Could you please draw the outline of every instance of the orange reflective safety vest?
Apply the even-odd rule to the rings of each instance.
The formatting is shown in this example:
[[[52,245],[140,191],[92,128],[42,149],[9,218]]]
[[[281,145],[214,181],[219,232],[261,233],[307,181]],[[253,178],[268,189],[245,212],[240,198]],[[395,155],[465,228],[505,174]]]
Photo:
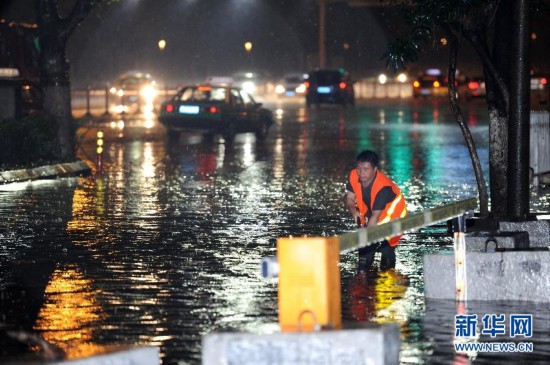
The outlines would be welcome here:
[[[371,193],[371,205],[374,203],[379,192],[383,187],[390,186],[393,192],[396,196],[392,201],[387,203],[385,207],[382,211],[377,222],[377,224],[387,223],[391,220],[407,216],[406,203],[401,191],[397,185],[385,175],[379,171],[377,171],[375,179],[372,184]],[[353,169],[350,174],[349,179],[350,184],[356,197],[356,201],[357,207],[361,215],[361,225],[365,226],[365,218],[371,207],[368,207],[363,200],[362,189],[356,169]],[[399,242],[401,235],[399,235],[388,239],[390,246],[396,246]]]

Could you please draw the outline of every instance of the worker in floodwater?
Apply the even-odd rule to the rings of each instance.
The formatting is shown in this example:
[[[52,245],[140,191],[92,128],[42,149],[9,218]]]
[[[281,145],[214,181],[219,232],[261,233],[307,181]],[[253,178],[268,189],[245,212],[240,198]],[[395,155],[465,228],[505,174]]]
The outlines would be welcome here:
[[[406,203],[399,187],[388,177],[378,169],[379,159],[376,153],[370,150],[366,150],[356,155],[356,167],[350,172],[346,190],[345,203],[355,222],[362,227],[372,227],[407,215]],[[399,242],[401,236],[397,236],[359,249],[358,272],[365,272],[374,262],[376,251],[381,253],[380,269],[394,268],[396,262],[395,249]]]

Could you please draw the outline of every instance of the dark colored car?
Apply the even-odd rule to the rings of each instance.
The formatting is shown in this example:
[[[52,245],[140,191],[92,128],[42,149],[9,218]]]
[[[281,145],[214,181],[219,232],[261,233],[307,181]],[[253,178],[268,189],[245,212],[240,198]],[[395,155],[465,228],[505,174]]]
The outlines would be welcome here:
[[[278,85],[275,86],[275,91],[278,97],[288,97],[303,96],[306,91],[306,87],[304,83],[305,77],[306,75],[298,73],[294,73],[285,75]]]
[[[540,108],[547,108],[550,103],[550,95],[548,81],[549,78],[548,75],[537,74],[532,74],[530,84],[531,97],[530,95],[531,102],[531,106],[534,110],[538,110]]]
[[[448,85],[445,77],[440,74],[432,73],[427,73],[422,75],[413,81],[413,97],[417,98],[420,97],[432,97],[449,96]]]
[[[271,90],[272,86],[269,81],[269,77],[263,72],[258,71],[254,72],[247,71],[245,72],[239,72],[232,74],[231,78],[233,79],[231,86],[236,87],[242,89],[250,95],[257,97],[261,97],[266,95]]]
[[[463,98],[468,101],[477,98],[482,98],[486,97],[486,92],[485,81],[483,77],[476,76],[478,77],[473,77],[465,78],[464,82],[459,82],[457,87],[458,91],[459,98]]]
[[[117,113],[123,112],[128,112],[131,107],[137,108],[139,110],[148,111],[152,111],[158,94],[158,87],[157,83],[150,74],[134,71],[136,72],[129,72],[119,77],[110,89],[110,93],[117,97],[110,99],[115,103],[112,106]]]
[[[337,70],[316,70],[309,73],[305,81],[306,89],[306,104],[309,106],[313,104],[320,104],[329,103],[347,105],[345,104],[354,105],[355,103],[355,95],[353,87],[353,83],[350,78],[349,73],[342,69]]]
[[[250,95],[240,88],[222,85],[196,85],[183,87],[171,100],[163,103],[160,110],[159,120],[167,129],[169,136],[176,137],[183,131],[190,130],[197,130],[212,134],[221,134],[227,139],[232,139],[236,133],[247,132],[254,132],[259,139],[265,138],[273,121],[273,115],[271,111],[262,107],[262,103],[257,103]]]

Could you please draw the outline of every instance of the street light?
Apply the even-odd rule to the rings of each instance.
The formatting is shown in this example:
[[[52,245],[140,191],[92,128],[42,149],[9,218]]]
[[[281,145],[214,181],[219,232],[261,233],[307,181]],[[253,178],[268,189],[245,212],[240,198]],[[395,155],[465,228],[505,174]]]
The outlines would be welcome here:
[[[250,53],[252,49],[252,42],[248,41],[244,43],[244,47],[247,53]]]
[[[158,46],[161,52],[162,51],[165,49],[166,45],[166,41],[163,39],[162,39],[158,41]]]

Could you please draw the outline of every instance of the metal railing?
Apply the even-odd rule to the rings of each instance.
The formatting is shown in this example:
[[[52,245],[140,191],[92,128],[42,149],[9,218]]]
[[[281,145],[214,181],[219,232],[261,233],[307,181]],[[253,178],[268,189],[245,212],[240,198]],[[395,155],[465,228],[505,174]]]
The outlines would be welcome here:
[[[399,235],[411,230],[420,228],[431,225],[457,217],[475,209],[478,207],[477,198],[470,198],[465,200],[460,201],[446,205],[437,207],[421,212],[417,213],[376,226],[367,228],[361,228],[356,231],[343,234],[339,236],[340,248],[340,253],[347,253],[383,240],[387,238]]]

